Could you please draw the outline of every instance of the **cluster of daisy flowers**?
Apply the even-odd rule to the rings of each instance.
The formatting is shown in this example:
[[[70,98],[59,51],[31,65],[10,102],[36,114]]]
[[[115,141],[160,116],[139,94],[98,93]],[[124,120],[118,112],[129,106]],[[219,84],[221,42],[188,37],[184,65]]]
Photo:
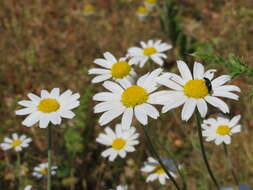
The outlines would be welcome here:
[[[156,5],[157,1],[158,0],[144,0],[144,1],[143,5],[139,6],[137,9],[136,13],[139,19],[139,20],[143,21],[153,10]]]
[[[72,109],[78,107],[80,103],[78,99],[80,98],[79,93],[73,93],[70,89],[60,94],[60,88],[53,88],[51,91],[41,90],[40,97],[30,92],[28,95],[29,100],[22,100],[17,103],[25,108],[16,111],[16,115],[29,115],[23,120],[22,125],[27,127],[31,127],[37,124],[41,128],[46,128],[50,125],[60,125],[63,118],[72,119],[75,115]],[[0,147],[4,150],[8,150],[12,149],[18,153],[24,149],[28,147],[32,140],[31,138],[24,135],[19,136],[17,133],[13,133],[11,138],[7,137],[3,139],[4,142],[0,144]],[[36,177],[45,179],[51,170],[51,175],[56,175],[57,166],[51,166],[50,170],[48,162],[44,162],[35,167],[32,174]],[[24,190],[28,190],[33,189],[31,185],[27,185]]]
[[[193,65],[193,73],[189,68],[188,64],[181,60],[177,61],[177,65],[180,75],[164,71],[162,67],[167,56],[165,53],[173,47],[169,44],[165,43],[160,40],[150,40],[146,43],[140,41],[140,47],[133,47],[129,48],[125,56],[117,58],[112,54],[108,52],[103,53],[103,58],[94,59],[94,63],[100,67],[90,69],[88,74],[97,75],[92,79],[92,83],[98,83],[103,82],[102,85],[106,90],[105,92],[99,92],[93,96],[93,100],[99,102],[94,108],[94,113],[98,113],[102,114],[98,121],[101,126],[105,126],[114,120],[120,117],[120,123],[116,125],[115,131],[109,127],[105,127],[105,132],[100,134],[95,141],[108,147],[109,148],[102,152],[102,157],[108,157],[110,161],[114,161],[117,157],[126,158],[126,153],[135,151],[135,146],[139,144],[138,137],[139,135],[133,126],[133,121],[136,121],[145,127],[149,122],[149,118],[156,120],[161,115],[156,106],[162,106],[161,113],[165,113],[175,108],[182,106],[181,116],[182,120],[187,121],[191,118],[194,112],[198,112],[202,118],[206,118],[208,111],[208,104],[218,109],[225,114],[230,112],[229,106],[224,102],[223,98],[238,100],[239,96],[235,93],[240,92],[240,88],[234,85],[225,84],[231,80],[230,75],[222,75],[216,78],[214,77],[216,70],[212,69],[205,71],[204,66],[196,61]],[[240,132],[242,127],[238,124],[240,119],[240,115],[235,116],[231,120],[224,115],[221,115],[216,118],[204,119],[202,126],[202,132],[207,141],[214,141],[218,146],[222,143],[227,144],[231,144],[231,135]],[[141,171],[150,174],[147,179],[148,182],[158,179],[161,184],[165,184],[165,180],[169,178],[159,162],[150,156]],[[145,66],[152,68],[149,64],[156,64],[157,68],[141,76],[134,71],[136,66],[142,68]],[[175,178],[177,176],[175,167],[166,166],[171,176]],[[163,160],[164,165],[170,161]]]

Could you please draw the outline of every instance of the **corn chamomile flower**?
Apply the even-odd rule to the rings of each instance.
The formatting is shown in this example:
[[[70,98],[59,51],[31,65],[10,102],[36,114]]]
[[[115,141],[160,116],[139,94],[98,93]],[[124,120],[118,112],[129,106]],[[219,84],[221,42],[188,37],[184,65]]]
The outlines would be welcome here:
[[[93,15],[95,10],[93,5],[91,4],[85,4],[83,7],[83,15],[85,16],[89,16]]]
[[[140,67],[143,67],[148,60],[150,59],[154,62],[160,66],[163,66],[164,61],[162,60],[167,58],[166,54],[164,52],[172,48],[173,47],[169,44],[165,43],[160,40],[155,40],[157,41],[151,40],[150,39],[147,43],[143,42],[144,41],[140,42],[141,46],[141,48],[137,47],[132,47],[128,49],[128,55],[130,58],[129,63],[132,64],[139,64]]]
[[[152,11],[156,4],[157,0],[144,0],[144,4],[146,8],[150,11]]]
[[[40,165],[34,168],[33,176],[37,177],[38,178],[46,177],[48,173],[48,162],[43,163],[39,164]],[[52,166],[51,169],[51,175],[56,175],[56,171],[58,167],[56,166]]]
[[[230,144],[231,142],[231,138],[232,134],[236,133],[241,132],[241,130],[242,126],[238,124],[239,121],[241,117],[242,116],[238,115],[236,116],[235,116],[230,120],[227,118],[223,116],[218,116],[217,119],[211,118],[208,119],[203,121],[203,124],[201,125],[203,130],[202,134],[206,137],[206,141],[215,141],[216,146],[217,145],[220,145],[221,143]]]
[[[157,160],[156,160],[152,157],[148,157],[148,159],[145,163],[144,161],[144,167],[141,168],[141,171],[145,173],[149,173],[149,175],[146,180],[146,182],[151,182],[156,180],[157,178],[161,184],[164,185],[166,181],[166,179],[170,179],[169,178],[165,171],[161,166]],[[166,159],[162,160],[164,164],[168,169],[168,170],[172,177],[177,177],[176,173],[176,167],[174,163],[170,160],[164,160]]]
[[[22,151],[23,148],[27,148],[29,145],[29,144],[32,140],[31,138],[27,138],[27,136],[25,135],[21,135],[20,137],[15,133],[13,134],[12,135],[12,139],[11,139],[7,137],[4,138],[4,143],[1,143],[0,145],[3,150],[13,149],[18,152],[21,151]]]
[[[25,115],[30,114],[26,118],[22,123],[24,126],[30,127],[38,122],[40,128],[46,128],[51,121],[55,125],[61,124],[62,120],[61,118],[66,118],[71,119],[76,115],[70,110],[79,106],[79,100],[80,95],[77,93],[73,94],[71,90],[66,91],[60,95],[60,91],[59,88],[55,88],[50,92],[43,90],[41,92],[41,97],[31,93],[27,94],[30,99],[29,101],[25,100],[19,101],[18,104],[22,106],[27,107],[16,111],[16,115]]]
[[[142,21],[147,17],[149,12],[147,8],[143,6],[139,6],[137,9],[136,13],[140,21]]]
[[[232,78],[228,75],[223,75],[213,80],[215,70],[209,70],[204,73],[204,68],[202,64],[195,61],[193,71],[193,75],[185,62],[181,61],[177,61],[177,66],[181,75],[181,76],[171,73],[166,73],[161,76],[157,79],[157,82],[167,87],[173,89],[164,92],[163,97],[160,98],[160,103],[164,105],[162,109],[162,114],[172,109],[180,106],[184,104],[181,114],[182,120],[189,120],[193,113],[196,107],[203,118],[206,116],[208,110],[207,103],[219,109],[224,113],[229,113],[229,108],[225,102],[218,97],[228,98],[231,99],[238,100],[240,97],[232,92],[240,92],[240,88],[234,85],[223,85],[227,82]]]
[[[116,126],[115,133],[111,128],[107,127],[105,129],[105,133],[100,134],[96,140],[99,143],[111,147],[102,152],[102,156],[105,157],[109,157],[109,161],[114,161],[117,156],[120,156],[121,158],[125,158],[127,152],[134,152],[135,150],[134,146],[140,143],[137,139],[138,139],[139,135],[134,127],[130,127],[129,129],[125,130],[124,131],[122,127],[119,123]]]
[[[88,71],[89,74],[93,74],[98,75],[90,82],[95,83],[97,83],[102,82],[106,80],[111,79],[118,80],[126,78],[130,80],[132,80],[132,76],[133,78],[136,74],[133,69],[129,63],[126,59],[127,58],[120,58],[118,61],[115,57],[115,56],[108,52],[107,52],[103,54],[104,56],[104,60],[103,58],[95,59],[94,62],[96,64],[104,68],[93,68]]]
[[[116,188],[116,190],[128,190],[128,186],[124,185],[126,186],[120,185],[119,184]],[[109,190],[113,190],[115,189],[111,189]]]
[[[104,82],[103,86],[111,92],[104,92],[98,93],[93,96],[93,100],[103,102],[98,104],[94,108],[94,112],[99,113],[104,112],[99,120],[99,124],[103,126],[119,116],[123,114],[121,122],[123,128],[128,129],[132,122],[134,114],[136,118],[142,125],[147,125],[148,121],[148,116],[156,120],[159,116],[159,113],[156,108],[152,104],[156,104],[156,98],[161,96],[159,92],[154,92],[158,87],[156,80],[157,76],[162,72],[162,69],[157,69],[152,72],[140,77],[135,85],[131,84],[128,80],[120,80],[118,84],[114,82],[108,81]]]

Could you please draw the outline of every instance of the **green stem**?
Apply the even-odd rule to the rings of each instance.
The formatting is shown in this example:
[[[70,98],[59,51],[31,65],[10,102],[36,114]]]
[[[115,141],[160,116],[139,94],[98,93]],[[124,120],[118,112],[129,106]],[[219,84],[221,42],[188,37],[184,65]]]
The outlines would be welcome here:
[[[20,172],[21,168],[21,161],[20,152],[17,152],[17,163],[16,167],[17,171],[18,185],[18,189],[21,190],[22,188],[22,179],[20,174],[21,170]]]
[[[234,170],[232,165],[232,161],[230,159],[228,153],[227,146],[224,142],[223,145],[226,158],[228,161],[228,166],[231,171],[233,178],[237,186],[239,186],[239,182]]]
[[[51,190],[51,168],[52,152],[52,125],[49,125],[48,128],[48,168],[47,183],[47,190]]]
[[[203,139],[201,125],[201,120],[200,115],[198,111],[196,111],[196,117],[197,121],[198,133],[200,146],[203,159],[209,174],[217,189],[219,190],[220,188],[218,183],[211,169],[206,155]]]
[[[155,156],[158,161],[160,165],[164,170],[165,172],[173,183],[177,190],[181,190],[181,189],[177,183],[172,175],[171,175],[162,161],[160,157],[156,151],[149,136],[148,132],[146,128],[147,128],[147,126],[143,126],[145,136],[147,141],[149,145],[148,148],[149,148],[151,153]]]

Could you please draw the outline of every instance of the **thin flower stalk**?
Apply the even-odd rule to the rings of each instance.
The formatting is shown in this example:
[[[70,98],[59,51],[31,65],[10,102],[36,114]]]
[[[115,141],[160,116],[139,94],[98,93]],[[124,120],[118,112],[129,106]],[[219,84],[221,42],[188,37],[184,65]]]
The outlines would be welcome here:
[[[181,189],[176,181],[172,175],[171,175],[162,161],[160,157],[156,151],[152,142],[148,133],[148,131],[146,127],[144,126],[143,125],[144,132],[146,139],[147,144],[148,142],[148,147],[152,155],[153,154],[155,156],[158,161],[160,165],[164,170],[176,188],[177,190],[181,190]]]
[[[200,146],[203,159],[209,174],[217,189],[218,190],[220,190],[220,188],[219,184],[216,179],[211,169],[207,158],[205,149],[203,139],[201,125],[201,120],[200,115],[198,111],[196,111],[196,117],[198,130],[198,134]]]

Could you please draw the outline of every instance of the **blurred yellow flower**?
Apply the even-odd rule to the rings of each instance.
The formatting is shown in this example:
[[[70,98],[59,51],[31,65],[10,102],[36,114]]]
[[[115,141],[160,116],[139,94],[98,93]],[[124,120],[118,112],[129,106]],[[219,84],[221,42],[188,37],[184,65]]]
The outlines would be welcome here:
[[[148,14],[148,9],[147,8],[143,6],[139,6],[137,10],[137,15],[140,20],[143,20]]]
[[[83,8],[83,13],[85,16],[89,16],[93,14],[94,14],[94,10],[95,10],[93,5],[91,4],[85,4]]]

